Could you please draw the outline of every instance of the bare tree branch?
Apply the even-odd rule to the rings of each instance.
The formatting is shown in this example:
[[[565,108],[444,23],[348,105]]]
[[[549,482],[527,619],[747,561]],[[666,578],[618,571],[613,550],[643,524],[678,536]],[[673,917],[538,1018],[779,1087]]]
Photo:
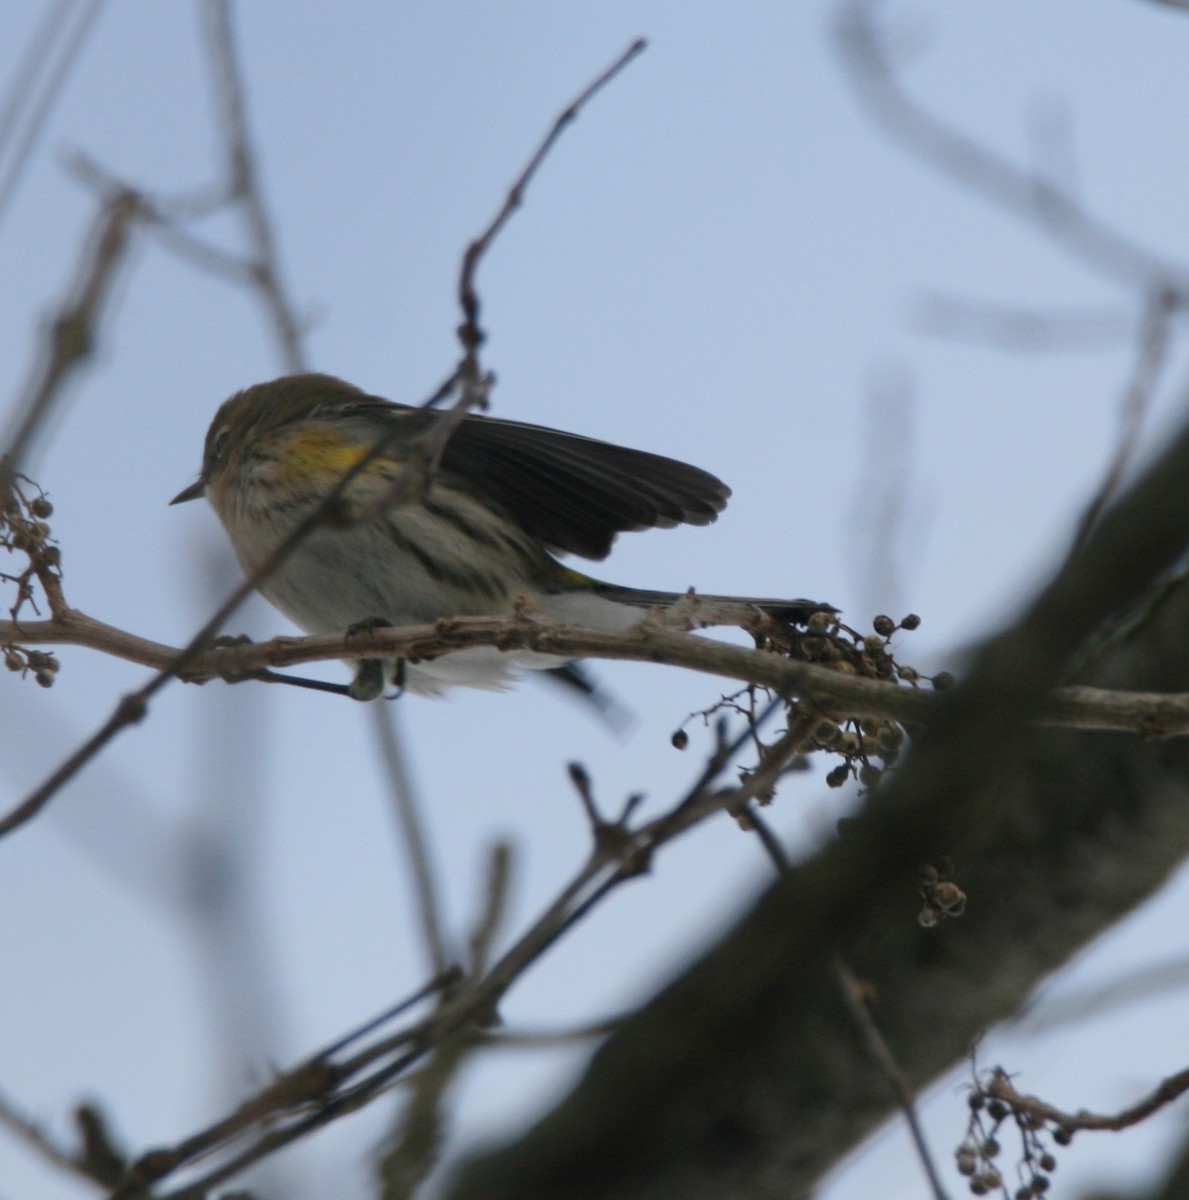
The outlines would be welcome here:
[[[373,725],[401,834],[401,838],[411,875],[423,941],[431,969],[437,974],[449,966],[440,913],[441,908],[428,845],[419,810],[405,763],[405,757],[398,735],[396,712],[379,703],[373,706]]]
[[[863,984],[853,975],[841,960],[835,960],[834,970],[845,1005],[861,1034],[868,1050],[888,1081],[909,1127],[918,1158],[922,1163],[934,1200],[948,1200],[925,1136],[916,1109],[916,1100],[911,1086],[901,1070],[885,1040],[882,1036],[868,1006],[868,1001],[875,1002],[874,998],[865,997]]]
[[[280,350],[288,371],[297,372],[305,369],[301,343],[302,332],[283,287],[272,222],[267,215],[247,125],[247,116],[228,0],[203,0],[210,59],[220,106],[229,178],[228,197],[242,209],[252,251],[251,273],[260,291],[277,335]]]
[[[119,274],[128,256],[135,221],[141,216],[139,198],[133,193],[121,190],[107,194],[87,238],[86,249],[65,303],[49,326],[48,336],[18,404],[19,417],[0,464],[0,487],[7,491],[13,474],[19,470],[33,438],[68,380],[92,354],[98,326],[110,303]]]
[[[1144,418],[1152,403],[1161,373],[1167,361],[1171,337],[1171,323],[1175,308],[1175,298],[1166,293],[1157,293],[1149,298],[1143,326],[1140,333],[1137,360],[1123,398],[1118,443],[1103,482],[1081,518],[1071,551],[1076,554],[1084,543],[1098,517],[1117,492],[1134,456]]]
[[[567,127],[576,120],[582,108],[646,49],[646,41],[638,38],[604,71],[581,92],[577,98],[562,111],[510,189],[502,206],[484,232],[469,245],[464,255],[457,296],[465,318],[458,334],[464,346],[464,366],[482,343],[483,334],[479,323],[480,304],[474,285],[474,277],[479,263],[503,228],[522,204],[525,193],[535,174]]]
[[[999,206],[1028,225],[1039,228],[1053,242],[1081,262],[1118,283],[1151,294],[1166,292],[1175,297],[1178,307],[1189,299],[1189,270],[1136,243],[1089,213],[1068,195],[988,149],[918,105],[905,92],[896,76],[891,49],[878,23],[887,0],[845,0],[840,4],[836,27],[837,41],[847,78],[871,120],[899,145],[972,193]]]
[[[15,1103],[0,1094],[0,1125],[7,1129],[29,1146],[44,1160],[92,1183],[105,1184],[105,1180],[97,1179],[83,1157],[61,1144],[52,1137],[32,1118],[18,1110]]]
[[[1187,428],[1130,491],[1102,516],[1089,540],[1011,629],[982,648],[966,681],[944,698],[910,754],[833,844],[777,882],[736,927],[606,1041],[572,1094],[517,1142],[466,1167],[446,1194],[453,1200],[659,1200],[679,1194],[685,1200],[798,1200],[889,1111],[892,1100],[839,1004],[831,963],[840,955],[872,995],[881,1032],[909,1084],[916,1089],[963,1056],[973,1035],[1014,1010],[1037,980],[1161,884],[1189,851],[1189,746],[1038,731],[1027,727],[1079,641],[1109,615],[1134,602],[1189,541],[1189,434]],[[1189,670],[1189,590],[1184,589],[1096,668],[1118,686],[1161,686]],[[913,912],[920,866],[949,857],[970,903],[962,919],[924,930]]]
[[[449,1058],[490,1023],[502,997],[534,962],[615,890],[646,872],[653,856],[676,837],[716,813],[741,811],[800,748],[795,738],[784,739],[782,761],[769,761],[766,772],[754,772],[736,786],[723,786],[724,776],[752,734],[747,727],[731,741],[723,740],[690,789],[663,814],[638,826],[630,825],[631,806],[616,823],[602,822],[587,858],[552,903],[489,968],[487,942],[497,933],[503,902],[502,868],[494,871],[488,901],[476,929],[473,977],[442,976],[390,1014],[369,1023],[283,1074],[227,1117],[170,1148],[152,1151],[137,1160],[111,1200],[140,1200],[145,1191],[196,1159],[219,1159],[199,1180],[164,1194],[160,1200],[198,1200],[206,1191],[287,1145],[372,1103],[443,1046]],[[438,988],[448,989],[434,1013],[345,1056],[341,1053]]]
[[[28,105],[33,109],[25,122],[25,127],[11,154],[8,170],[0,180],[0,214],[5,209],[13,194],[51,109],[63,90],[65,82],[105,0],[83,0],[83,5],[73,4],[71,0],[61,0],[51,9],[47,9],[43,23],[24,61],[15,73],[0,116],[0,151],[10,136],[15,139],[21,108]],[[54,39],[66,41],[56,63],[50,66]],[[44,68],[49,74],[38,96],[36,87],[38,72]],[[82,14],[71,29],[69,8],[82,8]]]
[[[1110,1114],[1096,1114],[1084,1109],[1073,1112],[1066,1112],[1036,1097],[1019,1093],[1005,1072],[996,1068],[980,1090],[989,1097],[1000,1100],[1016,1111],[1029,1114],[1040,1121],[1057,1127],[1071,1134],[1078,1131],[1120,1131],[1138,1124],[1160,1109],[1175,1101],[1189,1091],[1189,1070],[1183,1070],[1166,1078],[1146,1097],[1118,1113]]]

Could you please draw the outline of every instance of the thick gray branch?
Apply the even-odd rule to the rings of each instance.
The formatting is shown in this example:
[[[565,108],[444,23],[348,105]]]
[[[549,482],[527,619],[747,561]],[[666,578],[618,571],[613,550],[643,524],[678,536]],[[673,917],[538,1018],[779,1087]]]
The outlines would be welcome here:
[[[1105,517],[1091,539],[1014,627],[984,647],[968,680],[943,707],[898,774],[833,845],[777,883],[732,931],[610,1038],[570,1096],[517,1143],[468,1165],[448,1192],[452,1200],[637,1200],[801,1197],[893,1109],[890,1088],[868,1056],[836,990],[830,966],[836,954],[872,989],[874,1017],[906,1077],[918,1087],[963,1057],[974,1035],[1015,1009],[1039,980],[1161,885],[1189,849],[1189,748],[1182,742],[1147,743],[1121,735],[1042,731],[1025,725],[1079,644],[1104,620],[1134,604],[1189,542],[1189,440],[1187,433]],[[1173,587],[1096,660],[1091,682],[1150,690],[1181,688],[1189,672],[1189,591]],[[943,856],[956,862],[956,881],[970,898],[966,915],[929,930],[917,925],[919,867]]]

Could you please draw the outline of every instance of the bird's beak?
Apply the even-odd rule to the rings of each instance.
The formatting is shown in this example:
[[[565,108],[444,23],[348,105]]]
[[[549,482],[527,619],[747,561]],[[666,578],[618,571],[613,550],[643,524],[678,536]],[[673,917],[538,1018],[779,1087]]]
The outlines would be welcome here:
[[[202,498],[205,492],[205,479],[199,478],[196,482],[186,488],[174,497],[170,502],[171,505]]]

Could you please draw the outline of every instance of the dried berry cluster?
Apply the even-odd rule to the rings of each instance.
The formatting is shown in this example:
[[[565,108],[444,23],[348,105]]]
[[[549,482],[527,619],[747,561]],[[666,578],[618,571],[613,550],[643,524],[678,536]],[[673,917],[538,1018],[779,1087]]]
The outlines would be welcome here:
[[[916,688],[926,679],[938,690],[952,685],[952,678],[946,673],[927,677],[911,666],[896,661],[890,639],[899,630],[911,632],[920,626],[920,617],[911,613],[898,622],[883,614],[873,618],[872,632],[864,635],[844,625],[825,612],[812,616],[806,632],[777,647],[791,657],[815,663],[837,672],[888,682],[902,682]],[[840,787],[853,778],[869,791],[878,784],[885,771],[897,761],[907,734],[897,721],[879,718],[865,718],[836,722],[824,718],[815,729],[810,747],[833,753],[843,760],[828,773],[826,782],[829,787]]]
[[[1049,1135],[1057,1145],[1068,1145],[1073,1135],[1066,1126],[1048,1126],[1044,1118],[1026,1109],[1014,1107],[1002,1099],[988,1093],[977,1083],[969,1098],[970,1123],[966,1136],[956,1152],[957,1167],[960,1173],[968,1178],[971,1194],[982,1196],[997,1193],[1007,1200],[1034,1200],[1047,1194],[1058,1162],[1044,1141]],[[996,1161],[1001,1153],[1000,1133],[1009,1120],[1014,1124],[1021,1140],[1021,1155],[1015,1169],[1019,1181],[1014,1190],[1010,1190]]]
[[[38,613],[34,585],[40,583],[43,591],[58,590],[61,558],[59,547],[51,537],[47,521],[54,509],[39,487],[23,476],[17,476],[0,495],[0,549],[24,557],[25,565],[16,573],[0,571],[0,579],[15,587],[15,596],[9,608],[10,617],[16,622],[26,604]],[[52,686],[59,668],[58,660],[51,654],[9,643],[2,646],[5,666],[10,670],[32,675],[42,687]]]
[[[959,917],[965,911],[967,896],[953,879],[954,865],[951,859],[943,857],[935,864],[926,864],[920,870],[920,889],[923,905],[917,920],[924,927],[934,927],[947,917]]]
[[[920,617],[911,613],[898,622],[883,614],[874,618],[871,633],[863,634],[841,623],[834,614],[824,611],[813,614],[804,630],[762,614],[749,629],[758,648],[849,675],[891,683],[903,683],[916,688],[925,680],[938,690],[952,686],[953,679],[946,672],[930,677],[896,660],[890,640],[898,630],[911,631],[920,627]],[[827,786],[840,787],[853,778],[870,791],[897,760],[907,737],[904,727],[894,720],[870,717],[839,720],[821,718],[807,735],[804,745],[805,752],[822,751],[842,759],[826,776]],[[735,712],[753,723],[763,706],[767,690],[751,685],[721,699],[710,708],[692,714],[672,736],[674,746],[683,750],[690,742],[684,726],[699,717],[706,723],[725,712]],[[790,763],[788,770],[806,766],[804,753]],[[761,753],[766,748],[757,735],[756,746]],[[756,797],[762,804],[770,797],[761,795]]]

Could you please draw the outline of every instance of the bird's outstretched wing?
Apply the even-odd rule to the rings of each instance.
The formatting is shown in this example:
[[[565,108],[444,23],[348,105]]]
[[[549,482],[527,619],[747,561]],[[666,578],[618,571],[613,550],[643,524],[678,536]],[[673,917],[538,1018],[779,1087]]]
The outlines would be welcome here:
[[[594,559],[605,559],[618,532],[687,524],[703,525],[714,521],[730,495],[730,488],[709,472],[666,457],[536,425],[468,413],[448,440],[440,465],[452,484],[479,492],[500,504],[524,529],[552,549]],[[399,420],[414,433],[444,419],[444,414],[413,408],[357,393],[343,384],[347,393],[336,406],[368,419]]]

